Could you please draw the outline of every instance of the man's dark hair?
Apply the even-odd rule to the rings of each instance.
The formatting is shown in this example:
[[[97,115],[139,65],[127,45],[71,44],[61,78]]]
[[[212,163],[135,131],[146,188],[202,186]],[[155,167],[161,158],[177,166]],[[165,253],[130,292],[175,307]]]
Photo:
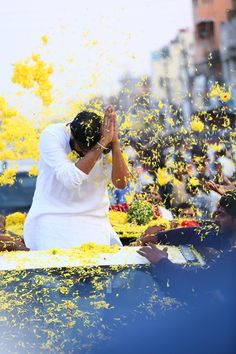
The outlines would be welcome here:
[[[77,115],[70,124],[70,127],[73,137],[76,141],[82,150],[88,151],[92,149],[97,143],[100,140],[101,134],[102,117],[97,114],[93,112],[87,111],[83,111],[77,114]]]
[[[185,202],[178,204],[175,210],[176,215],[179,216],[181,211],[187,209],[193,209],[196,213],[196,208],[192,203],[188,202]]]
[[[232,190],[234,191],[229,191],[224,194],[221,198],[219,202],[219,205],[224,208],[229,215],[230,215],[234,218],[236,218],[236,189]]]

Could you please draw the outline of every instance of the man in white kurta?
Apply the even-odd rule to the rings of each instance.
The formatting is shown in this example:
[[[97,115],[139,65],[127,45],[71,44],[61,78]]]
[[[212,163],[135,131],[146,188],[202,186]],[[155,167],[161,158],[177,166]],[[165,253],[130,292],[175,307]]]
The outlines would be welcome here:
[[[91,170],[87,175],[81,170],[69,159],[68,155],[71,151],[70,141],[71,135],[70,128],[64,124],[53,124],[46,128],[43,132],[40,139],[40,156],[39,173],[32,205],[27,217],[24,228],[24,239],[26,246],[33,250],[39,250],[55,248],[67,248],[79,246],[84,243],[93,242],[104,245],[115,244],[121,244],[120,240],[110,224],[108,216],[109,208],[109,200],[106,185],[110,174],[111,177],[111,164],[110,167],[105,154],[100,156]]]

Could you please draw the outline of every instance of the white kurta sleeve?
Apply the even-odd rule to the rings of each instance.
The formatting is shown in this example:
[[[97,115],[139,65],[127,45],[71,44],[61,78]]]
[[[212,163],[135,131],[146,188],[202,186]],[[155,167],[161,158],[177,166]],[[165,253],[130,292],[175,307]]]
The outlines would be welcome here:
[[[40,158],[49,166],[54,170],[56,178],[67,188],[70,189],[76,188],[81,185],[82,182],[88,178],[88,175],[75,166],[75,165],[68,157],[62,142],[59,136],[52,132],[48,129],[45,129],[41,135],[40,140],[39,146],[40,152]]]

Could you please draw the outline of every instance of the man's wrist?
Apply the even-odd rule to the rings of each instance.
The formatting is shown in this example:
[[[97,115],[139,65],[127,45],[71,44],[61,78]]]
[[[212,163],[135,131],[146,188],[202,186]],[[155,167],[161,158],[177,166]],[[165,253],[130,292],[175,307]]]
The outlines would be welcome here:
[[[112,143],[115,144],[120,144],[120,142],[119,138],[114,139],[116,140],[112,140]]]
[[[120,141],[118,140],[114,140],[116,141],[112,141],[112,149],[117,149],[121,150],[120,143]]]
[[[107,145],[103,142],[99,142],[101,141],[97,142],[96,146],[98,147],[96,148],[99,148],[103,150],[107,150],[108,149]]]
[[[105,148],[107,148],[108,144],[109,146],[109,141],[108,143],[104,137],[102,139],[101,137],[97,144],[101,145]]]

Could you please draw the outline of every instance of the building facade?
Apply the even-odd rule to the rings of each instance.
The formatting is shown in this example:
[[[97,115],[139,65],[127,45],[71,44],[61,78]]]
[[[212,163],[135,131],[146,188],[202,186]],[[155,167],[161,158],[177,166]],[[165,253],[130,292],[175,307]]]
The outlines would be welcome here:
[[[195,49],[194,58],[194,62],[196,69],[196,75],[194,85],[194,96],[200,98],[195,101],[196,107],[204,106],[200,99],[204,100],[206,92],[207,92],[211,83],[216,81],[220,83],[224,82],[223,68],[220,49],[221,45],[221,31],[223,24],[227,22],[228,13],[233,7],[233,0],[192,0],[193,10],[194,34]]]
[[[175,39],[170,42],[169,45],[159,50],[152,53],[152,93],[157,101],[167,101],[171,104],[179,105],[190,92],[191,88],[191,78],[194,72],[193,63],[193,52],[194,46],[193,39],[193,35],[191,31],[187,29],[181,29]]]
[[[232,91],[232,100],[235,107],[236,103],[236,0],[233,0],[233,9],[228,12],[227,21],[221,27],[221,42],[220,49],[223,71],[224,81],[228,87],[231,87]]]

